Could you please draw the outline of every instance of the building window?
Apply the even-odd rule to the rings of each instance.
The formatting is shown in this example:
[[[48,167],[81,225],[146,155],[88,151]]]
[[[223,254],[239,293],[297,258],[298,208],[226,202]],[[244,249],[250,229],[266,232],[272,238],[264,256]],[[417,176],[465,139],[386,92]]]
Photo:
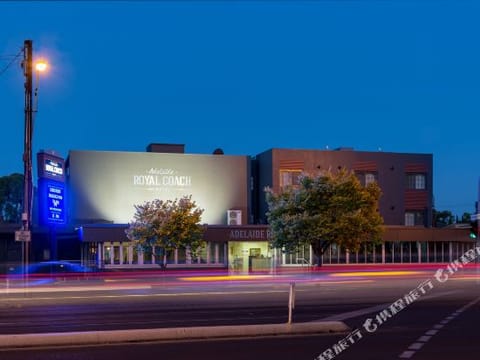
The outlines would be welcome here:
[[[360,182],[363,185],[361,186],[366,186],[377,181],[377,173],[375,172],[356,172],[357,177]]]
[[[376,177],[375,174],[371,173],[366,173],[365,176],[365,186],[369,185],[370,184],[375,182],[376,181]]]
[[[407,211],[405,214],[405,226],[424,226],[424,213],[421,211]]]
[[[280,188],[284,188],[290,186],[297,187],[300,183],[300,177],[302,173],[302,170],[280,170]]]
[[[424,174],[408,174],[407,177],[407,188],[410,189],[421,190],[425,190],[426,188],[426,175]]]

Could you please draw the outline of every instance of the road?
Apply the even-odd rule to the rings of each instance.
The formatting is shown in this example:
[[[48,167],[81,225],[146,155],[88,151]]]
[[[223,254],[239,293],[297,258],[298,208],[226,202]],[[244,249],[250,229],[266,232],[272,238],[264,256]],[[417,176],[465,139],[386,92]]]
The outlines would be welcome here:
[[[247,277],[199,276],[177,276],[173,278],[160,278],[153,276],[119,277],[115,276],[89,279],[49,282],[38,282],[28,287],[27,294],[21,289],[12,288],[5,290],[0,300],[1,329],[0,334],[76,331],[93,331],[104,330],[216,325],[282,323],[287,321],[288,313],[287,308],[290,283],[295,282],[296,297],[295,322],[313,321],[337,314],[389,302],[405,293],[432,274],[431,270],[403,272],[380,272],[364,273],[338,272],[269,277],[264,275]]]
[[[480,281],[476,270],[456,273],[443,283],[437,281],[429,269],[401,275],[370,276],[365,274],[321,277],[297,277],[296,290],[297,297],[294,321],[299,322],[326,319],[344,320],[352,329],[359,329],[362,336],[338,351],[338,359],[450,359],[454,358],[478,359],[480,350],[477,333],[480,316]],[[186,286],[173,281],[162,286],[151,286],[156,282],[146,279],[131,281],[130,286],[113,290],[83,291],[79,285],[77,291],[31,292],[27,295],[16,293],[5,294],[0,301],[1,331],[7,333],[112,329],[229,324],[281,323],[286,321],[289,278],[272,284],[268,281],[201,283],[189,282]],[[38,349],[3,350],[0,354],[2,359],[103,359],[107,358],[126,359],[158,357],[169,359],[209,358],[216,359],[313,359],[334,346],[349,334],[237,339],[165,343],[157,343]],[[432,287],[424,287],[424,293],[401,311],[388,318],[376,329],[370,332],[363,326],[367,319],[374,319],[382,310],[427,280],[431,280]]]

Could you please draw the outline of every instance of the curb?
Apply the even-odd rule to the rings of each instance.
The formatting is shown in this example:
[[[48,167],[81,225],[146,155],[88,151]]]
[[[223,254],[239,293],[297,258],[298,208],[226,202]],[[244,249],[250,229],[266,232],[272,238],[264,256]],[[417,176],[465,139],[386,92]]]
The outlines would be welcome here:
[[[11,348],[20,348],[54,346],[91,345],[151,341],[210,339],[216,339],[236,337],[266,336],[344,332],[350,331],[349,327],[341,321],[318,322],[282,324],[237,325],[171,328],[100,331],[24,334],[0,335],[0,349]]]

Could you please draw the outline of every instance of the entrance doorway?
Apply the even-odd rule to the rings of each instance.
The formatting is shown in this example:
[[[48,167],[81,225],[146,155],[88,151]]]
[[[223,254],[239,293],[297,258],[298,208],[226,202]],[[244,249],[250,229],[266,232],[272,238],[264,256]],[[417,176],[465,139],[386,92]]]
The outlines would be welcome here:
[[[229,270],[242,273],[261,271],[269,272],[272,265],[272,254],[268,241],[232,241],[228,243],[228,260]]]

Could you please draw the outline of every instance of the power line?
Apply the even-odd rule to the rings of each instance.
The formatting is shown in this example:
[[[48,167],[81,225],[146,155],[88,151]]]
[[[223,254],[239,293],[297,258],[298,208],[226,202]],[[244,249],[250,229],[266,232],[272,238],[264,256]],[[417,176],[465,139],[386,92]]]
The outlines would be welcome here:
[[[22,48],[17,55],[16,54],[13,58],[4,68],[0,70],[0,76],[2,76],[6,71],[20,56],[23,53],[24,49]]]

